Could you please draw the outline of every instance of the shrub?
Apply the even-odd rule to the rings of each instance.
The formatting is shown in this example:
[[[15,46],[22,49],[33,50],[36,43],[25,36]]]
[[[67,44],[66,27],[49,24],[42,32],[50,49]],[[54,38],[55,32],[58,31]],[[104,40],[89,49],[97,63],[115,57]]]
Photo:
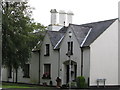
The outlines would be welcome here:
[[[76,87],[76,82],[71,82],[70,86],[71,84],[71,88],[76,88],[77,86]]]
[[[85,78],[82,76],[80,76],[76,78],[77,86],[79,88],[86,88]]]

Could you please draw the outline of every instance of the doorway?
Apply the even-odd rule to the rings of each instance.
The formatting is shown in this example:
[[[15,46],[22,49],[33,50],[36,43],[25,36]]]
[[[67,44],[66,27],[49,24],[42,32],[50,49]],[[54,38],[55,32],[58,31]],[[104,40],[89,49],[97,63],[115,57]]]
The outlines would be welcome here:
[[[71,63],[71,77],[72,81],[76,79],[77,75],[77,63],[73,61]],[[65,67],[65,72],[66,84],[69,82],[69,69],[70,71],[69,66],[69,61],[67,61],[64,63]]]

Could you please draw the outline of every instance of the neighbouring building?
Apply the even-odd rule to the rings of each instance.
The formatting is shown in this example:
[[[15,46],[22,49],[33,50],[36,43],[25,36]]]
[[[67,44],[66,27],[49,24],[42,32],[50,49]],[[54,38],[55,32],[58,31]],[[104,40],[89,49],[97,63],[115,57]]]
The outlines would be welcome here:
[[[58,12],[55,8],[50,11],[51,13],[51,23],[48,27],[48,31],[47,31],[43,41],[39,50],[33,50],[32,53],[32,57],[29,63],[26,64],[26,66],[25,70],[21,69],[19,69],[18,76],[18,82],[26,83],[41,84],[45,83],[49,84],[51,80],[55,86],[56,84],[56,77],[60,77],[62,81],[62,84],[65,84],[69,82],[69,63],[71,60],[71,79],[74,80],[78,76],[84,76],[86,81],[89,85],[90,86],[96,86],[97,84],[97,80],[100,79],[106,79],[106,85],[111,86],[113,86],[120,85],[120,73],[118,51],[118,27],[119,21],[118,19],[114,19],[96,22],[84,24],[80,25],[72,24],[72,19],[73,13],[70,11],[66,13],[66,12],[62,10]],[[11,69],[2,68],[2,81],[7,81],[14,82],[15,76],[14,71]],[[101,86],[104,83],[100,83]],[[59,16],[59,21],[58,19]]]

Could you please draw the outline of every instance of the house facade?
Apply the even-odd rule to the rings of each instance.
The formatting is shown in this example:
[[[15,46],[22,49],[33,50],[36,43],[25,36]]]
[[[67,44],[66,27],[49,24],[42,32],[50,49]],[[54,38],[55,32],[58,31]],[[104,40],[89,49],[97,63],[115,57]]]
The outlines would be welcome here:
[[[69,14],[63,13],[63,11],[60,11],[59,16],[63,19],[59,21],[62,24],[58,25],[56,19],[56,15],[59,13],[54,9],[52,10],[51,11],[51,16],[52,20],[51,21],[51,25],[49,25],[49,30],[47,31],[41,46],[40,50],[34,50],[32,53],[32,57],[29,63],[27,65],[26,63],[26,68],[30,68],[26,70],[30,75],[27,74],[29,77],[23,77],[25,73],[24,72],[25,70],[19,69],[18,75],[18,82],[26,83],[41,84],[47,83],[49,85],[52,80],[53,85],[56,85],[56,77],[60,77],[62,84],[65,84],[69,82],[69,72],[71,72],[71,81],[75,80],[77,76],[84,76],[86,81],[89,85],[90,86],[96,86],[97,84],[97,80],[100,79],[105,79],[106,81],[106,85],[111,86],[113,86],[120,85],[120,78],[119,80],[120,74],[119,62],[118,51],[118,26],[119,22],[118,19],[114,19],[97,22],[89,23],[80,25],[70,24],[68,25],[70,26],[64,26],[65,24],[65,19],[68,14],[69,21],[68,19],[67,24],[72,22],[72,17],[73,13],[69,12]],[[14,82],[15,76],[14,70],[10,73],[9,73],[8,69],[4,68],[2,70],[2,81],[9,81]],[[12,74],[11,75],[11,78],[8,78],[8,74]],[[71,69],[69,66],[71,61]],[[100,83],[101,86],[104,83]]]

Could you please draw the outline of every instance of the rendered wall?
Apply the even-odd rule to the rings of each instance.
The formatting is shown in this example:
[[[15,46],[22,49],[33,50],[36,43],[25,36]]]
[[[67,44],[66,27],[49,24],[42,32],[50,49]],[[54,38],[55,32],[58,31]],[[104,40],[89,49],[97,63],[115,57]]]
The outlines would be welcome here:
[[[68,56],[66,54],[68,51],[68,43],[70,40],[69,35],[69,31],[71,31],[72,33],[71,41],[73,41],[73,55],[71,55],[71,60],[77,63],[77,76],[80,76],[81,74],[81,50],[77,40],[73,32],[71,28],[70,27],[68,31],[67,31],[65,36],[61,44],[60,49],[60,76],[62,80],[62,84],[66,84],[66,70],[64,62],[69,60]]]
[[[37,52],[32,52],[32,57],[30,63],[31,61],[30,68],[30,82],[36,84],[40,83],[39,82],[39,53]]]
[[[118,74],[119,72],[118,76],[118,81],[120,86],[120,2],[119,0],[118,7]]]
[[[90,48],[86,47],[87,48],[83,48],[83,76],[84,76],[87,83],[88,83],[88,79],[90,76]]]
[[[48,82],[47,83],[49,86],[49,82],[52,81],[54,86],[55,84],[56,86],[56,79],[58,76],[58,51],[54,50],[53,49],[53,45],[52,47],[51,42],[47,33],[44,39],[43,43],[41,47],[41,51],[40,60],[41,60],[40,67],[41,65],[40,72],[41,70],[40,75],[40,79],[41,79],[40,83],[43,84],[44,82]],[[51,64],[51,79],[42,79],[42,77],[44,73],[44,64]],[[45,54],[45,44],[50,44],[50,55],[48,56],[44,56]]]
[[[90,46],[90,85],[93,86],[97,84],[96,81],[97,79],[101,79],[105,78],[106,80],[106,85],[118,85],[118,21],[116,20],[110,27],[93,42]]]

